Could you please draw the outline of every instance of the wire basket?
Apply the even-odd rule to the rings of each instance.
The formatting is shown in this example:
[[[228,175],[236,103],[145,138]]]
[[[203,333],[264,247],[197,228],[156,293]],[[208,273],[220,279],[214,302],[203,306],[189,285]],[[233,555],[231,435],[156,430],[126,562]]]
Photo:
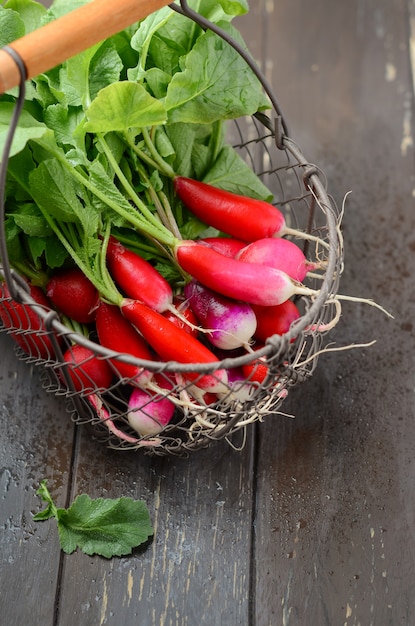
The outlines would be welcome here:
[[[248,426],[278,413],[290,389],[312,376],[327,334],[339,316],[338,303],[335,298],[343,262],[343,253],[338,212],[334,202],[327,192],[325,176],[317,166],[308,162],[290,136],[279,106],[268,83],[249,55],[224,32],[194,12],[184,2],[173,7],[206,28],[214,30],[241,54],[258,77],[272,104],[272,111],[229,122],[228,140],[271,191],[274,195],[274,202],[283,212],[288,225],[312,235],[303,243],[307,260],[319,262],[320,272],[308,275],[305,284],[316,291],[316,295],[299,297],[296,301],[302,316],[294,322],[287,334],[270,336],[263,346],[251,353],[231,352],[213,364],[145,361],[106,349],[95,341],[93,331],[88,339],[67,326],[55,311],[36,303],[30,295],[25,280],[9,267],[4,232],[0,243],[3,266],[0,270],[11,295],[0,297],[2,331],[11,334],[16,341],[18,357],[41,368],[42,386],[48,392],[64,398],[68,412],[77,424],[90,424],[94,435],[111,447],[122,450],[141,450],[150,455],[182,455],[209,446],[213,441],[225,439],[238,448]],[[175,406],[174,416],[161,432],[140,437],[127,420],[131,390],[138,384],[134,381],[117,376],[117,366],[120,362],[134,364],[158,375],[160,391],[150,396],[148,402],[172,401]],[[68,374],[68,365],[62,357],[67,348],[77,344],[93,349],[94,354],[110,363],[115,375],[110,386],[104,389],[97,388],[91,383],[81,391],[76,391]],[[228,383],[223,393],[213,399],[196,392],[197,376],[216,375],[223,369],[230,373],[243,368],[252,367],[255,373],[246,379]],[[10,314],[10,301],[17,305]]]

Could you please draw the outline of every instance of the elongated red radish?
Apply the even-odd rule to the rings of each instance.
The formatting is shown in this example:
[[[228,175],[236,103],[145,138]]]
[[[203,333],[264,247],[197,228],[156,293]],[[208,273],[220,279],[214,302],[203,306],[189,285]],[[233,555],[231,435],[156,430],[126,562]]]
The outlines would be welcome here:
[[[235,258],[240,251],[246,246],[246,242],[234,238],[228,237],[206,237],[199,240],[200,242],[208,245],[217,251],[223,254],[232,258]]]
[[[265,201],[236,194],[219,188],[209,184],[185,177],[177,176],[174,180],[174,185],[177,195],[189,210],[204,223],[240,240],[249,242],[268,237],[279,237],[289,234],[302,238],[313,239],[317,238],[302,231],[289,228],[286,223],[285,217],[281,211],[270,203]],[[325,244],[319,239],[324,246]]]
[[[175,406],[173,402],[166,396],[158,394],[153,391],[146,390],[139,388],[134,388],[129,399],[127,419],[131,427],[143,437],[160,433],[171,420],[174,414]]]
[[[231,299],[216,292],[206,287],[199,282],[193,279],[184,287],[184,293],[189,302],[191,307],[204,329],[208,330],[208,339],[215,347],[226,350],[232,350],[247,345],[255,333],[257,323],[255,314],[249,304]]]
[[[236,258],[241,261],[266,265],[284,271],[293,279],[298,282],[302,282],[309,271],[315,269],[316,265],[308,261],[299,246],[290,240],[282,238],[264,238],[253,242],[244,247],[237,255]]]
[[[187,300],[181,296],[174,296],[173,301],[173,308],[163,312],[163,315],[172,322],[183,329],[189,334],[197,337],[198,331],[198,321]]]
[[[257,322],[257,327],[255,333],[255,338],[260,341],[264,342],[273,335],[282,335],[289,331],[291,324],[296,320],[300,318],[300,311],[294,302],[289,299],[279,305],[271,306],[263,306],[251,305],[256,316]]]
[[[214,363],[218,362],[217,357],[196,338],[190,335],[162,315],[139,302],[129,299],[125,299],[121,307],[123,314],[142,334],[157,354],[165,361],[173,361],[192,364]],[[215,393],[226,388],[227,377],[226,370],[222,369],[210,374],[202,374],[194,372],[188,372],[184,373],[186,380],[194,382],[201,389]]]
[[[79,268],[71,268],[58,271],[49,279],[45,290],[46,294],[57,310],[76,322],[89,324],[95,320],[95,310],[98,303],[98,293],[95,287]]]
[[[266,237],[279,236],[284,233],[286,225],[284,215],[270,203],[264,201],[235,194],[205,183],[181,176],[177,176],[174,180],[174,187],[178,196],[189,210],[203,222],[233,237],[247,242]]]
[[[79,344],[76,344],[69,347],[65,352],[63,356],[63,361],[69,365],[64,370],[69,376],[76,391],[81,392],[95,392],[99,389],[106,390],[110,387],[113,377],[113,372],[107,361],[99,357],[90,349]],[[63,372],[60,377],[64,382]]]
[[[54,346],[46,330],[42,320],[32,306],[12,300],[6,281],[0,284],[0,298],[2,298],[0,305],[0,318],[2,323],[5,328],[9,329],[9,333],[20,348],[28,355],[35,358],[50,359],[54,357]],[[29,285],[29,293],[34,302],[42,306],[46,310],[52,310],[50,302],[41,288],[33,285]],[[62,339],[55,337],[59,345]]]
[[[96,326],[99,342],[103,346],[118,353],[131,355],[139,359],[153,361],[153,356],[145,340],[122,314],[118,307],[101,301],[96,313]],[[141,367],[123,362],[117,359],[111,359],[111,363],[121,377],[132,379],[142,385],[145,385],[152,377],[152,372]]]
[[[286,273],[271,267],[236,260],[225,256],[209,247],[193,241],[187,241],[178,242],[176,249],[176,257],[180,266],[194,278],[207,287],[230,298],[252,304],[271,306],[279,304],[297,294],[309,295],[315,292],[292,280]]]
[[[136,299],[140,301],[159,312],[163,312],[171,307],[173,298],[172,288],[166,279],[147,261],[138,254],[128,249],[113,237],[110,237],[107,250],[107,263],[110,274],[115,282],[128,298]]]

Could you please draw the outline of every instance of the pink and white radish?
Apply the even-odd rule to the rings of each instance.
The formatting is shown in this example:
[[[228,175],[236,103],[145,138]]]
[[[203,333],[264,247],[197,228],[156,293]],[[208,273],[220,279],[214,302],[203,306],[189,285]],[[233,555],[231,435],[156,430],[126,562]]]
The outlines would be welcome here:
[[[226,350],[231,350],[248,345],[256,330],[257,323],[255,314],[249,304],[230,299],[206,287],[199,282],[193,279],[184,287],[184,293],[200,323],[207,333],[210,341],[215,347]]]
[[[153,391],[136,388],[132,392],[129,399],[127,419],[130,425],[141,437],[159,434],[167,425],[171,420],[174,414],[175,408],[175,404],[167,397]]]
[[[237,254],[236,258],[241,261],[269,266],[284,271],[294,280],[301,283],[305,278],[308,272],[316,268],[316,264],[309,262],[298,245],[288,239],[278,238],[263,238],[249,244],[245,247]]]

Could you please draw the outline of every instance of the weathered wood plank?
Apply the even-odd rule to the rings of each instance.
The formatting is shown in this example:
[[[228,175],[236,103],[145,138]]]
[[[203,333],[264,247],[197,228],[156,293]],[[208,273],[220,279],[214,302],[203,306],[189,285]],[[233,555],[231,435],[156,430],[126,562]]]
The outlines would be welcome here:
[[[268,21],[270,31],[268,56],[275,59],[273,82],[278,87],[292,132],[310,160],[315,160],[327,173],[332,193],[340,204],[346,191],[352,190],[343,221],[347,261],[341,289],[345,293],[372,297],[395,314],[395,322],[364,305],[345,304],[342,320],[333,336],[339,346],[378,339],[373,348],[323,356],[313,379],[298,389],[284,408],[297,414],[296,420],[269,419],[260,430],[256,531],[256,626],[312,624],[379,625],[413,623],[415,609],[411,571],[415,555],[413,502],[415,430],[413,360],[415,341],[413,328],[415,219],[413,191],[413,97],[410,79],[407,3],[355,2],[333,4],[324,0],[313,3],[312,9],[301,0],[275,2]]]
[[[209,450],[200,451],[189,459],[150,459],[139,454],[115,453],[94,442],[85,434],[82,438],[77,460],[74,492],[87,492],[91,495],[116,497],[123,495],[144,499],[149,507],[155,530],[154,540],[145,551],[138,550],[130,557],[108,561],[77,554],[65,558],[60,598],[59,626],[73,625],[74,615],[87,614],[88,623],[138,623],[143,626],[158,624],[176,626],[202,624],[213,626],[224,624],[222,614],[228,615],[229,624],[247,624],[249,605],[252,482],[251,445],[247,445],[242,453],[235,452],[223,441]]]
[[[35,493],[42,479],[48,479],[48,485],[55,495],[58,506],[64,506],[66,499],[74,428],[62,407],[61,401],[45,393],[40,387],[39,372],[16,358],[11,339],[2,334],[0,338],[2,354],[0,362],[0,411],[2,427],[0,433],[0,528],[0,556],[1,622],[13,626],[19,626],[23,623],[53,625],[55,606],[55,594],[59,578],[60,550],[57,535],[51,525],[33,522],[31,516],[43,507],[43,503]]]

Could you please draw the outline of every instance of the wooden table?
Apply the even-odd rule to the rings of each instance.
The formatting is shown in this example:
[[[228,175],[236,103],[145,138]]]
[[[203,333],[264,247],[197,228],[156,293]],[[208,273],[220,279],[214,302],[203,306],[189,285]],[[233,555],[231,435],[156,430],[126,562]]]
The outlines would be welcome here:
[[[261,60],[279,98],[294,137],[309,160],[318,164],[327,174],[330,190],[339,205],[349,190],[343,224],[347,260],[340,290],[344,293],[374,298],[396,316],[393,322],[369,306],[345,303],[341,322],[331,336],[338,346],[378,340],[374,347],[327,354],[321,358],[313,378],[296,389],[283,408],[296,419],[270,415],[258,428],[251,428],[244,449],[237,453],[223,441],[186,459],[162,459],[112,451],[92,439],[85,427],[73,427],[60,400],[41,391],[38,373],[15,359],[11,341],[1,335],[0,525],[0,556],[1,622],[8,626],[132,625],[147,626],[410,626],[415,623],[414,567],[415,551],[415,373],[415,246],[413,88],[413,46],[415,10],[414,2],[377,0],[334,2],[327,0],[255,0],[249,15],[237,22],[255,56]],[[32,522],[32,514],[42,506],[35,492],[44,477],[60,507],[69,504],[78,493],[107,497],[130,496],[146,500],[156,530],[152,544],[128,557],[107,560],[76,553],[67,557],[60,551],[55,524]]]

